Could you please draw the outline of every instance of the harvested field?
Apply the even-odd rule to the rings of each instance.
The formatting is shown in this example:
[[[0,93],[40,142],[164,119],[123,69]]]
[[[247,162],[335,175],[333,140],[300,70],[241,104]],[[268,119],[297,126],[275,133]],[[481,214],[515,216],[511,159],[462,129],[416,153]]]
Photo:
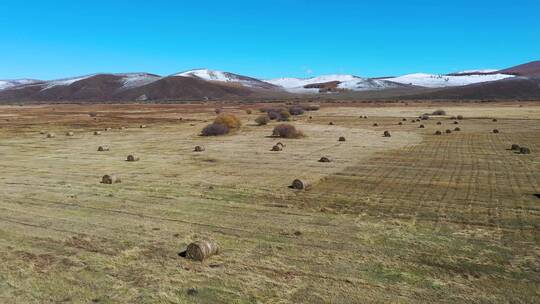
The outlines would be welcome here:
[[[384,106],[322,105],[321,110],[295,117],[293,124],[307,136],[297,139],[278,139],[287,146],[279,154],[269,150],[277,140],[269,135],[278,122],[259,127],[241,105],[142,105],[1,107],[0,132],[0,265],[0,303],[94,302],[99,303],[442,303],[533,303],[539,300],[540,266],[540,156],[540,105],[494,104],[485,105],[420,104]],[[234,134],[216,137],[199,137],[200,130],[215,118],[215,108],[237,115],[244,125]],[[443,130],[453,123],[449,117],[462,115],[459,132],[434,136],[438,127],[433,119],[423,121],[424,129],[415,124],[396,125],[396,119],[410,119],[444,108]],[[220,252],[201,262],[179,256],[191,243],[206,239],[216,240]],[[112,172],[121,177],[122,183],[101,184],[102,176]],[[296,178],[309,183],[308,191],[288,188]],[[73,130],[75,136],[46,138],[39,131],[61,134]],[[531,154],[520,154],[510,150],[512,144],[530,148]],[[112,146],[108,153],[96,153],[96,146]],[[130,153],[142,159],[133,163],[124,161]],[[93,136],[94,129],[113,128],[99,136]],[[207,148],[204,153],[193,153],[195,145]],[[319,163],[322,154],[332,159],[331,163]],[[391,138],[382,137],[384,130],[392,134]],[[346,136],[346,144],[335,140]],[[262,105],[248,105],[254,111]]]

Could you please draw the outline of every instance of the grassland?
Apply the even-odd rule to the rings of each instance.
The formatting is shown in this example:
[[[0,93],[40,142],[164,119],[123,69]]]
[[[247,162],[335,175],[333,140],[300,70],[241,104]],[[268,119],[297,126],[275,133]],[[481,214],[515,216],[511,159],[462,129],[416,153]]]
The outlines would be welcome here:
[[[540,124],[540,106],[532,104],[443,105],[449,115],[465,115],[457,126],[447,117],[431,118],[422,130],[412,118],[439,108],[428,104],[380,106],[332,105],[299,117],[293,123],[308,135],[302,139],[279,140],[269,137],[274,124],[256,127],[254,120],[259,113],[245,114],[245,106],[232,106],[223,110],[239,114],[245,125],[236,134],[212,138],[197,136],[204,125],[214,117],[213,108],[197,105],[144,105],[0,107],[0,303],[469,303],[540,303],[540,197]],[[202,263],[188,260],[177,255],[193,240],[212,237],[221,245],[222,253]],[[287,188],[294,178],[303,178],[314,185],[309,191],[297,191]],[[113,185],[99,184],[102,174],[117,173],[124,182]],[[530,147],[533,153],[522,156],[507,149],[514,143]],[[271,153],[270,149],[278,140],[286,144],[284,151]],[[457,128],[463,131],[435,136],[433,131]],[[124,161],[129,153],[142,159],[132,163]],[[195,145],[205,145],[206,152],[193,153]],[[109,145],[110,152],[96,152],[99,145]],[[322,155],[332,158],[332,163],[316,162]],[[55,132],[56,138],[46,138],[40,131]],[[113,128],[96,137],[92,131]],[[392,138],[381,137],[384,130],[390,130]],[[347,142],[338,142],[338,136],[346,136]],[[72,137],[63,135],[70,130],[76,134]]]

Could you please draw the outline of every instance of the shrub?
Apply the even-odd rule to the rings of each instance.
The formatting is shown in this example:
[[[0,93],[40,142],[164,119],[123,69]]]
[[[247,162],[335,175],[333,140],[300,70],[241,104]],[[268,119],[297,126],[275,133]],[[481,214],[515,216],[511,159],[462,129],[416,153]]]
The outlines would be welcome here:
[[[252,114],[252,110],[250,109],[246,109],[246,114],[249,114],[247,115]]]
[[[289,113],[292,115],[299,115],[304,114],[304,108],[300,106],[291,106],[289,109]]]
[[[320,107],[319,105],[302,105],[300,106],[304,109],[302,110],[309,111],[317,111],[321,108]]]
[[[214,110],[216,114],[220,114],[222,111],[222,110],[223,109],[217,108]]]
[[[446,112],[444,110],[440,109],[439,109],[435,111],[431,114],[434,115],[440,116],[442,115],[446,115]]]
[[[229,129],[235,129],[240,127],[241,126],[241,122],[239,118],[232,114],[228,113],[223,113],[219,115],[218,115],[214,121],[215,124],[219,124],[224,125]]]
[[[279,118],[276,120],[281,121],[290,121],[291,114],[290,114],[289,110],[285,108],[280,108],[278,114],[279,112]]]
[[[208,125],[204,128],[203,129],[201,133],[202,136],[216,136],[228,134],[230,130],[226,125],[215,123],[213,123]]]
[[[275,127],[272,134],[273,136],[285,138],[299,138],[304,136],[304,134],[300,131],[296,129],[293,125],[287,124],[280,124]]]
[[[456,117],[458,120],[462,120],[464,117],[461,115],[459,115]]]
[[[269,115],[262,115],[254,119],[258,126],[267,125],[270,120],[271,119],[267,116]]]
[[[289,121],[290,119],[291,114],[287,108],[278,108],[280,109],[273,108],[264,108],[260,110],[262,111],[260,112],[266,112],[270,120],[285,121]]]
[[[424,114],[420,116],[420,119],[425,120],[429,120],[429,118],[430,118],[428,114]]]

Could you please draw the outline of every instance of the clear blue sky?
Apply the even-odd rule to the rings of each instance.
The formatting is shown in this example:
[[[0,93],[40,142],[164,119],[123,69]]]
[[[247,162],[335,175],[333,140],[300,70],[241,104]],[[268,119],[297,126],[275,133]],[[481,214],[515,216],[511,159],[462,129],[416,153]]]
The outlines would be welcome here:
[[[239,1],[165,1],[159,0],[147,1],[123,0],[63,1],[12,0],[0,2],[0,79],[25,78],[50,79],[101,72],[128,72],[143,71],[165,75],[197,67],[208,67],[261,78],[287,76],[306,77],[310,74],[347,73],[363,76],[383,76],[417,72],[441,73],[476,68],[501,68],[540,59],[540,0],[479,0],[341,1],[295,0]]]

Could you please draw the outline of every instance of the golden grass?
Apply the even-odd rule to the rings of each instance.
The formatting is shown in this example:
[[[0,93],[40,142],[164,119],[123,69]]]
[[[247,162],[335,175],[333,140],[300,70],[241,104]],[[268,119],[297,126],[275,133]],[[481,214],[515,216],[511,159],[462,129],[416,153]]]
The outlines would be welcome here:
[[[10,122],[0,120],[0,257],[0,303],[82,302],[115,303],[286,303],[447,302],[534,303],[538,298],[537,286],[540,280],[539,199],[532,194],[540,192],[540,106],[491,105],[442,106],[449,116],[461,114],[467,119],[460,121],[461,132],[433,136],[434,130],[450,128],[453,121],[441,117],[442,126],[435,126],[436,120],[423,121],[427,128],[419,129],[417,123],[396,124],[403,117],[411,118],[438,108],[424,106],[392,107],[325,107],[291,122],[308,135],[302,139],[279,139],[287,145],[280,154],[269,151],[278,140],[268,137],[275,123],[259,127],[239,108],[229,108],[245,122],[241,130],[233,135],[216,138],[199,137],[199,131],[213,116],[212,107],[174,106],[104,106],[98,109],[74,106],[4,107],[2,113]],[[177,256],[192,241],[210,237],[218,242],[222,253],[202,263]],[[296,177],[311,182],[311,191],[297,191],[287,188]],[[38,131],[43,129],[60,134],[73,129],[76,136],[45,139]],[[99,184],[103,174],[118,174],[123,183],[111,185]],[[507,149],[514,143],[530,147],[531,155],[519,155]],[[91,132],[110,125],[114,129],[95,137]],[[142,157],[139,162],[124,162],[128,153]],[[95,151],[99,145],[108,145],[112,151],[103,154]],[[207,148],[203,153],[193,153],[196,144]],[[323,155],[333,158],[331,163],[317,162]],[[97,121],[87,115],[90,110],[98,112]],[[382,138],[383,130],[390,130],[392,138]],[[347,137],[347,142],[338,142],[339,135]],[[501,134],[490,133],[496,127]]]

